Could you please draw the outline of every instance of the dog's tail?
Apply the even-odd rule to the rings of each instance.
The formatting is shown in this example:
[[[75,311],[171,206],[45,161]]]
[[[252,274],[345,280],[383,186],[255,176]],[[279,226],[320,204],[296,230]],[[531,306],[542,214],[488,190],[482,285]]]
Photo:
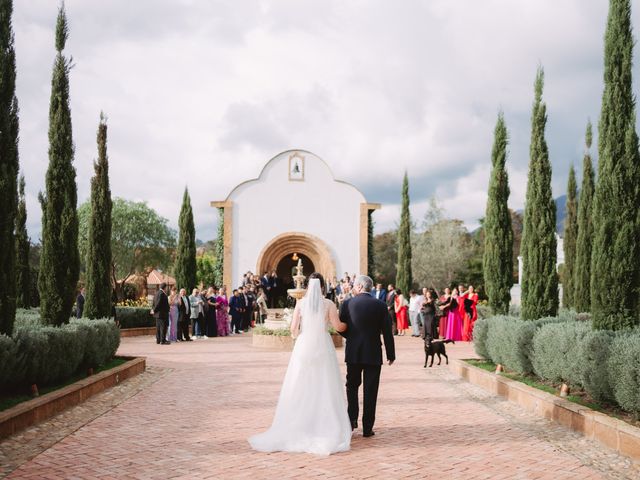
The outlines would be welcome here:
[[[455,344],[455,341],[451,339],[446,339],[441,342],[446,343],[451,343]]]

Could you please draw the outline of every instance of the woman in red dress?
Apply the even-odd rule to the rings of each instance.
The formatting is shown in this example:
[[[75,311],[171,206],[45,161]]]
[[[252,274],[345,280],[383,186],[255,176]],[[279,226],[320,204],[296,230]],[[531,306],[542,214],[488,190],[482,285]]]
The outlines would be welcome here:
[[[474,288],[471,284],[466,292],[465,292],[463,304],[465,309],[463,327],[463,341],[473,341],[473,329],[477,316],[477,311],[478,295],[474,290]]]
[[[396,295],[394,308],[396,313],[398,335],[401,336],[405,335],[405,330],[408,329],[408,303],[405,299],[399,287],[396,291]]]

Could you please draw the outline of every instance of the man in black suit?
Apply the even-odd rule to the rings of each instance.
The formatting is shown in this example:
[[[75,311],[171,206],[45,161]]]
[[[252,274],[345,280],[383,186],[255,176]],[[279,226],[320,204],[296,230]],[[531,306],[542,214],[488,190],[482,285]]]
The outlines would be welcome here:
[[[380,335],[384,337],[384,343],[388,364],[392,365],[395,359],[395,347],[388,310],[385,303],[372,297],[370,293],[373,283],[370,277],[362,275],[355,280],[353,289],[354,297],[346,300],[342,305],[340,313],[340,320],[348,326],[346,331],[342,335],[346,338],[345,357],[347,368],[346,388],[348,403],[348,413],[353,429],[357,428],[357,422],[359,413],[358,400],[358,393],[359,387],[364,381],[363,424],[363,436],[368,437],[374,435],[373,429],[381,367],[383,362]]]
[[[168,298],[165,292],[166,288],[166,283],[162,283],[159,290],[154,297],[152,311],[151,309],[151,314],[155,316],[156,320],[156,338],[157,344],[167,344],[171,343],[166,340],[169,317],[169,305]]]
[[[186,294],[186,289],[180,289],[178,307],[178,320],[177,339],[180,341],[192,341],[189,335],[189,329],[191,309],[189,298]]]
[[[393,335],[398,335],[396,316],[395,307],[395,300],[397,295],[395,291],[395,286],[391,284],[388,285],[388,289],[385,302],[386,302],[389,314],[389,318]]]
[[[82,318],[83,314],[84,307],[85,301],[85,288],[83,287],[80,291],[77,297],[76,302],[76,314],[77,318]]]

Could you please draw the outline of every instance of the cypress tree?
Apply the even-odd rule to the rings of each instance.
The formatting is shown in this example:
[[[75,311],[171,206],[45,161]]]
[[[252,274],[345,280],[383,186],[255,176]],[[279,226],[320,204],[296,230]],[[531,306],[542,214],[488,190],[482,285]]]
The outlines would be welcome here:
[[[411,261],[412,257],[411,244],[411,223],[409,207],[410,202],[409,197],[409,188],[407,172],[405,170],[402,189],[402,201],[400,226],[398,230],[398,247],[397,268],[396,285],[402,292],[405,297],[408,298],[408,294],[412,284],[412,274]]]
[[[46,193],[40,195],[42,210],[42,246],[38,284],[41,300],[41,316],[44,322],[54,325],[59,325],[68,322],[74,301],[79,272],[78,232],[76,172],[73,166],[74,149],[72,137],[72,125],[69,104],[69,78],[70,62],[62,54],[68,35],[68,26],[64,4],[60,7],[57,19],[55,45],[57,52],[53,69],[49,116],[49,164],[46,175]]]
[[[373,210],[368,210],[368,230],[367,245],[368,249],[367,268],[367,275],[374,279],[375,271],[375,262],[374,239],[374,229]]]
[[[604,61],[604,86],[599,127],[599,161],[598,180],[595,190],[593,208],[594,235],[592,251],[591,278],[591,309],[594,327],[605,329],[617,329],[638,324],[640,312],[639,292],[640,282],[640,216],[640,160],[638,152],[638,139],[635,129],[635,101],[632,88],[632,57],[634,40],[632,33],[630,0],[610,0],[605,38]],[[611,294],[612,285],[617,293]]]
[[[21,176],[19,183],[19,200],[16,219],[16,305],[20,308],[31,308],[31,275],[29,262],[30,248],[30,240],[26,229],[27,215],[25,193],[25,183],[24,176]]]
[[[189,194],[185,187],[182,206],[179,219],[179,235],[176,259],[174,271],[178,288],[185,288],[189,294],[196,285],[197,269],[196,255],[195,230],[193,215]]]
[[[111,306],[112,290],[110,273],[112,260],[111,243],[111,220],[112,204],[108,171],[107,140],[107,126],[105,116],[101,113],[97,136],[98,154],[98,160],[94,164],[95,175],[91,181],[91,215],[89,221],[88,231],[86,283],[86,301],[84,309],[85,316],[92,319],[101,318],[107,318],[111,316]]]
[[[500,111],[494,132],[494,143],[492,151],[492,169],[489,187],[484,226],[485,235],[484,240],[483,268],[485,288],[488,296],[489,304],[495,314],[508,314],[511,297],[509,292],[513,284],[513,233],[508,201],[510,190],[508,182],[508,174],[505,167],[507,155],[508,135],[503,113]]]
[[[542,100],[544,81],[544,70],[539,66],[535,82],[535,99],[533,104],[529,170],[524,215],[524,226],[521,245],[521,254],[523,258],[522,300],[522,318],[531,320],[556,315],[558,308],[558,280],[556,270],[557,247],[556,236],[556,211],[551,188],[551,178],[552,174],[545,135],[546,117],[546,105]]]
[[[576,249],[576,259],[574,273],[574,296],[573,301],[575,310],[579,312],[589,312],[591,308],[590,281],[593,234],[593,224],[592,211],[594,190],[595,186],[593,166],[589,151],[592,144],[592,129],[591,122],[588,122],[586,134],[586,149],[583,160],[583,175],[578,208],[578,233]]]
[[[578,207],[577,186],[574,166],[570,167],[567,190],[566,215],[564,222],[564,244],[563,242],[564,256],[563,295],[563,306],[566,308],[574,308],[574,294],[575,290],[574,279],[576,256],[576,248],[578,233],[578,221],[577,223]]]
[[[12,24],[13,1],[9,0],[0,0],[0,7],[0,333],[11,335],[15,318],[16,305],[15,238],[14,232],[18,199],[17,188],[17,179],[19,167],[18,150],[18,103],[15,93],[16,65]]]
[[[215,246],[215,259],[216,257],[214,268],[214,284],[218,286],[223,286],[224,262],[224,208],[218,208],[218,214],[219,216],[217,230],[217,234]],[[260,275],[262,272],[259,272]]]

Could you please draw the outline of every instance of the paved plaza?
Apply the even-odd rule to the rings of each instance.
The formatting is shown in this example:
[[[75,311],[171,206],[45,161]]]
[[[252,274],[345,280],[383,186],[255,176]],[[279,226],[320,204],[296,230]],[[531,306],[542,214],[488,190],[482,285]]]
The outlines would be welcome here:
[[[517,407],[457,378],[444,365],[423,370],[422,341],[409,337],[396,337],[398,359],[393,366],[383,368],[374,438],[363,438],[361,429],[354,434],[351,451],[322,458],[307,454],[264,454],[251,451],[246,438],[269,427],[290,353],[253,348],[250,335],[202,340],[167,346],[156,345],[153,337],[124,338],[119,353],[123,355],[146,355],[148,371],[54,418],[0,443],[0,477],[44,479],[80,478],[99,479],[192,479],[381,478],[486,479],[563,479],[640,478],[639,466],[595,443]],[[470,344],[448,345],[450,356],[459,358],[474,356]],[[341,363],[344,350],[337,350]]]

